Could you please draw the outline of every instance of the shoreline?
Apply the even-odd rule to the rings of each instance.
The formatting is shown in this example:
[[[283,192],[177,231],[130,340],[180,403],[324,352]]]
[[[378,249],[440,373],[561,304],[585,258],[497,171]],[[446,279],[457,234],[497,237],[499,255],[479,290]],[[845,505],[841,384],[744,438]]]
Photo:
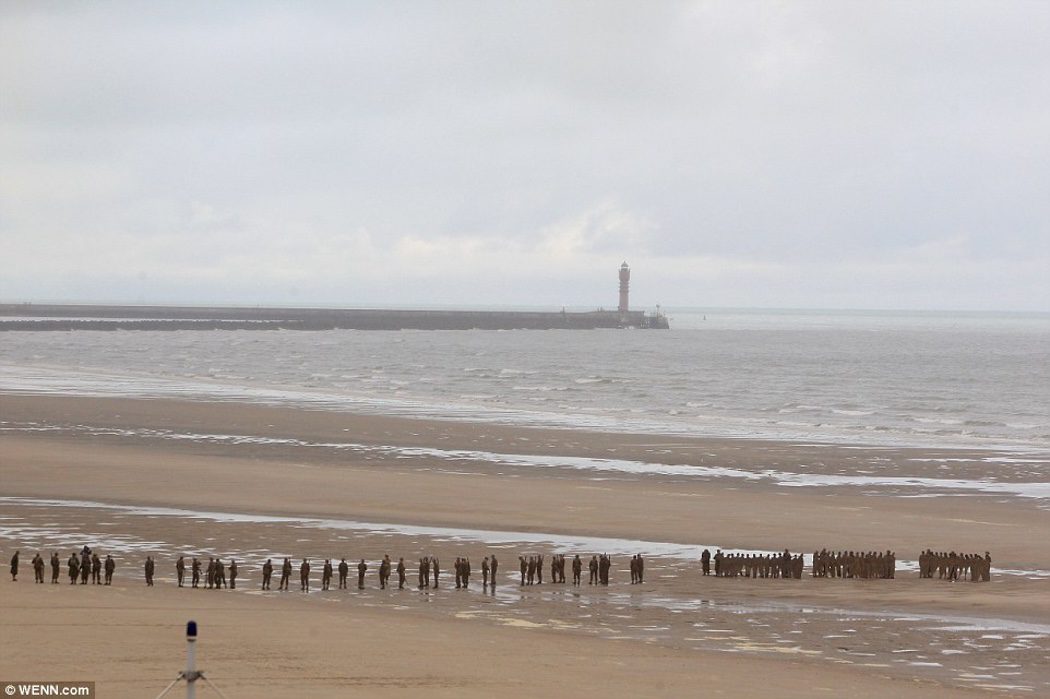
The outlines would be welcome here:
[[[0,364],[0,396],[53,396],[74,397],[230,403],[375,416],[387,416],[514,427],[618,434],[623,433],[691,439],[717,439],[794,444],[818,444],[845,448],[872,449],[979,450],[1050,458],[1050,443],[963,435],[877,433],[868,430],[829,435],[828,431],[843,427],[812,425],[799,432],[765,426],[720,426],[714,423],[694,424],[651,417],[574,415],[511,406],[473,405],[461,402],[442,404],[419,398],[394,399],[363,395],[354,395],[317,388],[291,388],[249,383],[227,384],[209,377],[178,378],[131,372],[115,374],[93,369],[71,372],[68,367],[43,365],[33,366]]]

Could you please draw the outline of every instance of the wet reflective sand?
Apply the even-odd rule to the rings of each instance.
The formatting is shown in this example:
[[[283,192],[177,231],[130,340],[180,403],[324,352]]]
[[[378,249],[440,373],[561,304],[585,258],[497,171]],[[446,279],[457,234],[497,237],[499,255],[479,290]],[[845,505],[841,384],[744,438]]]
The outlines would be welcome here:
[[[955,685],[1014,691],[1050,692],[1050,624],[965,615],[883,611],[776,600],[776,587],[854,586],[862,597],[865,585],[945,586],[950,583],[905,579],[888,581],[735,579],[701,578],[690,547],[676,549],[651,542],[507,532],[454,529],[148,507],[114,506],[94,502],[0,498],[0,539],[15,541],[28,550],[59,551],[63,560],[62,583],[66,582],[64,560],[86,542],[119,558],[118,579],[141,581],[141,562],[148,553],[158,558],[159,594],[231,594],[174,588],[173,562],[178,555],[235,558],[240,568],[237,595],[303,595],[303,604],[340,604],[392,610],[401,605],[500,626],[548,630],[706,651],[806,657],[837,664],[861,666],[899,675],[933,678]],[[523,587],[518,584],[517,556],[521,553],[608,552],[614,557],[613,582],[609,587],[549,583]],[[307,595],[259,591],[260,565],[267,557],[278,561],[286,556],[297,562],[305,555],[313,561],[313,591]],[[350,590],[319,592],[322,559],[345,557],[353,564],[363,556],[370,565],[365,591],[357,590],[352,569]],[[374,574],[383,553],[405,557],[410,569],[406,590],[380,590]],[[440,590],[416,590],[415,560],[436,553],[445,566]],[[469,590],[455,590],[448,566],[459,555],[470,556],[476,570]],[[483,590],[478,570],[481,557],[495,554],[502,563],[496,589]],[[626,563],[634,551],[647,555],[646,583],[631,586]],[[741,591],[761,593],[763,587],[772,598],[731,601]]]

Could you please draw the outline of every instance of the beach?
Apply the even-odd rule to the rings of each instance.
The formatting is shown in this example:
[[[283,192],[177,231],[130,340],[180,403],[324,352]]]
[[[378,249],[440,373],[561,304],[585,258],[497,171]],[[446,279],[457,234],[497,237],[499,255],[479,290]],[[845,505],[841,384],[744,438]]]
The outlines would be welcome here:
[[[517,695],[570,686],[610,695],[707,691],[758,693],[770,677],[787,696],[837,693],[846,683],[856,695],[1050,691],[1050,563],[1038,460],[991,449],[857,446],[811,442],[637,434],[492,424],[222,401],[9,394],[2,396],[0,542],[5,560],[22,548],[20,581],[3,580],[3,648],[0,677],[94,678],[105,696],[138,696],[166,685],[180,665],[183,623],[193,617],[202,625],[201,663],[229,696],[252,696],[265,684],[292,696],[346,696],[427,687],[435,695],[503,692]],[[815,579],[807,568],[801,580],[701,577],[698,553],[704,548],[743,552],[894,551],[900,564],[893,580]],[[611,586],[518,585],[519,554],[608,554],[614,562]],[[86,543],[118,559],[113,589],[65,585],[33,585],[29,558],[58,549],[63,560]],[[912,564],[924,548],[993,554],[991,583],[920,580]],[[175,588],[174,560],[180,555],[235,557],[242,571],[235,592]],[[260,592],[260,564],[286,557],[313,561],[314,592]],[[322,561],[368,560],[367,589],[319,591]],[[383,554],[404,558],[409,571],[406,590],[379,590],[374,573]],[[425,555],[439,555],[444,570],[441,590],[416,590],[416,560]],[[452,559],[469,555],[475,572],[470,590],[450,590]],[[63,618],[96,629],[107,642],[83,653],[84,633],[63,633]],[[501,564],[495,591],[480,589],[480,560],[496,554]],[[626,567],[634,552],[646,557],[646,581],[631,586]],[[147,554],[157,558],[158,586],[146,589],[141,568]]]

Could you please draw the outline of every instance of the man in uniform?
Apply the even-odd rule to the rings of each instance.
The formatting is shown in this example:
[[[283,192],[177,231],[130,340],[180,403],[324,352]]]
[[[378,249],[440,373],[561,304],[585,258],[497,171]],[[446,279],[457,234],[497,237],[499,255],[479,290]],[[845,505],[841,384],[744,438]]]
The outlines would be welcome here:
[[[17,581],[17,576],[19,569],[19,561],[20,551],[16,550],[10,561],[10,573],[12,577],[12,582]]]
[[[709,550],[705,548],[703,552],[701,557],[702,569],[702,574],[705,576],[709,576],[711,571],[711,554]]]
[[[229,566],[229,589],[236,589],[236,580],[238,573],[238,568],[237,564],[235,560],[231,558]]]
[[[582,570],[582,561],[578,553],[573,558],[572,564],[573,580],[573,586],[581,586]]]
[[[52,575],[51,584],[58,584],[59,580],[61,563],[59,556],[57,552],[53,552],[50,561]]]
[[[487,589],[490,569],[489,560],[487,556],[483,558],[482,565],[483,586],[483,590]]]
[[[331,578],[333,574],[333,570],[330,559],[325,559],[322,572],[322,591],[329,591]]]
[[[598,583],[599,566],[598,557],[594,554],[589,563],[589,585],[594,585]]]
[[[431,570],[433,577],[433,588],[436,589],[438,588],[439,565],[439,560],[436,556],[432,556],[430,561],[431,565]]]
[[[519,556],[520,569],[520,573],[521,577],[520,584],[521,586],[525,586],[526,582],[526,578],[528,563],[525,556]]]
[[[389,577],[390,563],[388,554],[385,554],[380,564],[378,572],[380,584],[380,589],[385,589],[388,577]]]
[[[75,585],[79,576],[79,565],[80,567],[79,559],[75,553],[70,556],[70,558],[67,563],[69,576],[71,584]]]
[[[105,562],[105,585],[111,585],[113,575],[115,568],[115,562],[111,555],[107,555]]]
[[[87,546],[83,546],[80,556],[81,585],[88,585],[88,580],[92,573],[92,562],[90,550]]]
[[[180,556],[176,563],[177,580],[178,587],[182,588],[184,583],[185,569],[185,565],[184,556]]]
[[[301,591],[309,592],[309,580],[310,566],[307,559],[304,558],[300,567],[300,571]]]
[[[279,585],[279,590],[288,590],[290,580],[290,576],[292,572],[292,565],[289,558],[285,558],[282,564],[281,575],[281,579]]]
[[[102,561],[96,552],[91,557],[91,578],[93,583],[98,585],[102,584]]]
[[[191,584],[192,588],[198,588],[199,586],[201,575],[201,562],[197,557],[193,557],[191,563]]]
[[[358,575],[358,589],[363,590],[365,586],[365,574],[367,570],[367,565],[364,559],[361,559],[357,567]]]
[[[405,582],[406,576],[406,567],[404,563],[404,558],[400,557],[396,570],[398,577],[399,590],[403,590]]]
[[[262,584],[262,590],[270,590],[271,586],[271,581],[273,569],[272,561],[271,559],[267,559],[262,568],[263,577]]]
[[[34,573],[34,582],[38,584],[44,583],[44,571],[45,565],[43,560],[39,553],[37,553],[32,560],[32,565]]]
[[[147,586],[154,586],[153,580],[155,567],[154,561],[151,556],[147,556],[144,568],[145,577]]]
[[[347,585],[348,569],[348,565],[345,558],[342,558],[338,567],[339,581],[339,589],[346,589]]]
[[[491,573],[490,578],[490,588],[494,591],[496,584],[498,568],[498,561],[496,556],[493,554],[490,558],[490,569]]]

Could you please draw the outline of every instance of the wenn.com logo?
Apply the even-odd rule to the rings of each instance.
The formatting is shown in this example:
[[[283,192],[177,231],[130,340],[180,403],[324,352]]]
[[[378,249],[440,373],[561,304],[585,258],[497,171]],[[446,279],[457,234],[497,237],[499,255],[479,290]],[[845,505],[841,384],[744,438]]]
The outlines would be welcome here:
[[[3,686],[3,697],[75,697],[92,699],[96,696],[95,691],[95,682],[2,682],[0,686]]]

